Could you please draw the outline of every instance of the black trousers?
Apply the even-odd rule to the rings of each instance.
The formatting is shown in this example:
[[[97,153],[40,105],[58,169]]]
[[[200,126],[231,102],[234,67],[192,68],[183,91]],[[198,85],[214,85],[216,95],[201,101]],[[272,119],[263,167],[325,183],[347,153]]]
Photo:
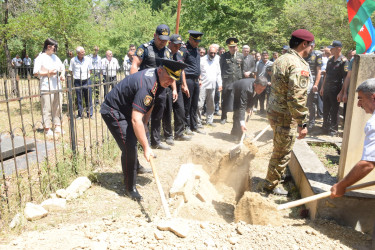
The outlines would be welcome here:
[[[328,86],[328,88],[325,88],[323,92],[323,128],[327,130],[332,130],[337,131],[338,129],[338,118],[339,102],[337,102],[337,96],[341,89],[341,86]]]
[[[225,87],[222,91],[222,109],[221,120],[227,119],[227,112],[232,112],[233,110],[233,105],[234,93],[232,88]]]
[[[92,85],[91,84],[91,80],[90,79],[82,80],[78,79],[74,79],[74,86],[78,88],[74,91],[76,91],[78,114],[79,117],[82,117],[83,109],[83,104],[82,95],[85,100],[87,117],[91,117],[93,115],[92,98],[92,88],[88,86]]]
[[[136,185],[137,169],[139,168],[139,164],[137,152],[137,139],[134,133],[133,126],[132,127],[131,117],[126,117],[120,112],[116,110],[111,109],[106,113],[102,113],[102,117],[111,133],[116,141],[122,153],[121,158],[122,169],[124,176],[124,180],[126,189],[129,190]]]
[[[184,99],[185,114],[185,118],[186,126],[190,128],[190,129],[194,131],[197,130],[197,124],[198,120],[197,113],[199,96],[200,88],[199,84],[198,79],[187,78],[186,80],[190,94],[190,95],[189,99],[186,95],[183,95]]]
[[[176,102],[173,102],[172,90],[170,90],[166,97],[166,104],[162,121],[163,123],[164,138],[169,139],[173,138],[172,126],[171,122],[172,118],[172,111],[173,109],[174,117],[174,133],[175,137],[179,137],[182,136],[185,128],[185,115],[184,102],[183,95],[181,89],[181,84],[177,84],[177,90],[178,98]]]
[[[242,131],[240,121],[241,117],[240,116],[240,110],[234,110],[233,117],[233,124],[231,132],[231,134],[239,139],[240,139],[242,135]]]
[[[169,93],[170,88],[167,88],[159,94],[155,99],[155,102],[154,107],[151,114],[151,146],[155,146],[161,143],[161,137],[160,133],[161,129],[161,119],[162,119],[166,104],[167,92]],[[171,92],[170,90],[170,94],[172,94]]]
[[[258,93],[255,97],[254,103],[254,107],[257,108],[258,106],[258,102],[259,100],[260,112],[266,111],[265,110],[265,106],[266,92],[268,91],[263,91],[259,96]]]

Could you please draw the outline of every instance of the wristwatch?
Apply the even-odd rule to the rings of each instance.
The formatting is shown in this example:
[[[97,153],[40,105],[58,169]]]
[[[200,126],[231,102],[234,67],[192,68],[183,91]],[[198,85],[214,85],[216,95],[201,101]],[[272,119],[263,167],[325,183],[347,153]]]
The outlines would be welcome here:
[[[305,128],[307,127],[307,124],[305,123],[301,124],[298,124],[298,127]]]

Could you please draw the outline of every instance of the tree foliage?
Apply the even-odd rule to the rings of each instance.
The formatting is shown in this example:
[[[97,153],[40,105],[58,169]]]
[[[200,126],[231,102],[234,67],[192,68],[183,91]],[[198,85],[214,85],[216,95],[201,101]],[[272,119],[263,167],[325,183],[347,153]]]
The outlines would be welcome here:
[[[9,17],[8,22],[4,24],[4,4],[0,17],[0,39],[3,44],[5,40],[12,55],[28,53],[32,58],[41,50],[43,42],[48,36],[58,40],[60,47],[58,54],[61,58],[65,58],[67,50],[72,50],[79,45],[84,46],[87,52],[91,53],[93,45],[99,45],[102,56],[109,49],[113,51],[115,57],[122,58],[126,54],[129,44],[139,45],[152,39],[157,25],[163,23],[168,24],[173,32],[175,31],[176,13],[178,0],[8,0]],[[283,45],[288,43],[291,32],[298,28],[306,28],[313,32],[316,37],[317,46],[329,45],[334,40],[342,40],[345,49],[351,49],[355,46],[350,34],[345,0],[244,0],[182,0],[182,7],[179,32],[186,41],[189,29],[204,31],[202,46],[208,46],[213,42],[225,47],[225,40],[230,37],[237,37],[240,41],[240,46],[247,44],[257,51],[267,49],[273,51],[279,51]],[[5,56],[4,46],[0,46],[0,58]]]

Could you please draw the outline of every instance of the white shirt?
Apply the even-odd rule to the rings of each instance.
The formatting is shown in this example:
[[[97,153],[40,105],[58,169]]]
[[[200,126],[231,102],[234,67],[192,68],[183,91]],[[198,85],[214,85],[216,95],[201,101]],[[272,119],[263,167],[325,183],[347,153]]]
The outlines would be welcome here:
[[[116,76],[116,71],[121,68],[120,67],[116,58],[112,57],[111,61],[107,61],[109,60],[107,58],[103,58],[101,62],[102,65],[103,75],[107,75],[108,72],[108,76],[112,77]]]
[[[54,54],[50,56],[45,53],[41,53],[35,60],[34,68],[32,73],[36,74],[42,71],[42,72],[55,70],[59,72],[60,72],[59,75],[64,74],[65,69],[60,59]],[[40,90],[46,90],[44,91],[61,89],[61,87],[60,80],[59,82],[56,74],[52,76],[50,76],[49,81],[47,76],[42,76],[40,79]]]
[[[127,54],[124,59],[123,67],[125,72],[125,76],[126,76],[130,75],[130,71],[132,63],[132,61],[130,61],[130,59]]]
[[[372,116],[367,122],[364,129],[365,134],[365,138],[364,143],[363,152],[361,160],[374,162],[375,160],[375,111]]]
[[[208,89],[215,89],[216,87],[216,82],[220,88],[222,86],[222,82],[220,64],[220,58],[219,56],[215,56],[213,60],[210,60],[208,55],[206,55],[200,58],[200,62],[201,76],[202,84],[201,88]]]
[[[327,63],[329,58],[324,56],[323,58],[322,56],[322,62],[321,71],[326,71],[326,69]]]
[[[70,62],[69,72],[70,71],[74,72],[73,73],[73,78],[76,79],[86,80],[86,79],[90,78],[90,70],[94,69],[93,68],[92,64],[91,59],[90,57],[86,56],[83,57],[82,61],[79,60],[77,56],[73,58],[72,58]]]
[[[20,67],[22,64],[22,59],[20,58],[16,58],[16,57],[12,59],[12,61],[15,66],[16,67]]]
[[[31,58],[24,58],[23,61],[24,65],[29,66],[31,65]]]
[[[101,68],[101,62],[102,58],[98,55],[97,54],[94,58],[94,55],[91,54],[89,57],[91,58],[92,62],[93,69],[95,69],[95,72],[98,73],[100,72]]]

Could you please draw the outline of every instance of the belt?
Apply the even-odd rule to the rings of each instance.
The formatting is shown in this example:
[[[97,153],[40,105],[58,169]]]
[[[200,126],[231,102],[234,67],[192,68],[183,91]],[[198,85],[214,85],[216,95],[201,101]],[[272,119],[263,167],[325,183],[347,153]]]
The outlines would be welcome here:
[[[200,76],[190,75],[185,75],[186,79],[198,79],[199,77]]]

